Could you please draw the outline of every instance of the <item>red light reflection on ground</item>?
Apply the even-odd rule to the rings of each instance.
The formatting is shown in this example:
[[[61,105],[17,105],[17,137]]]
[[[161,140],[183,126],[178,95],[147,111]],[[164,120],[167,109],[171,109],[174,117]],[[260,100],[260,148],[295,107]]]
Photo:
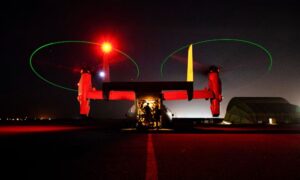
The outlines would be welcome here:
[[[69,126],[49,125],[45,126],[37,125],[24,126],[18,125],[16,126],[0,126],[0,135],[15,135],[19,134],[36,133],[52,132],[71,131],[81,129],[81,127]]]

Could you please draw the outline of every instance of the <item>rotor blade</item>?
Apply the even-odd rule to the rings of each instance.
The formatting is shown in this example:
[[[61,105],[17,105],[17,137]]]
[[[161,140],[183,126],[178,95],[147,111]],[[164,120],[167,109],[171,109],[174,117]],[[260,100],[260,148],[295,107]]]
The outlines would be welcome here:
[[[213,65],[211,65],[200,63],[194,60],[193,67],[194,65],[194,71],[206,76],[208,74],[209,70],[209,68]],[[186,63],[187,62],[187,58],[179,55],[173,55],[172,57],[173,59],[178,61],[182,63]]]

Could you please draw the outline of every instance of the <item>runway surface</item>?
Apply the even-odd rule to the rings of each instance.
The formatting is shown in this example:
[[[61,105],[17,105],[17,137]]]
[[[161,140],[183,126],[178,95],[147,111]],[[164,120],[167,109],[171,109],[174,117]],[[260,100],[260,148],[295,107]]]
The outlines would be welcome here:
[[[0,179],[91,179],[222,179],[300,179],[300,127],[282,129],[278,128],[264,129],[250,128],[232,128],[212,127],[200,128],[190,132],[186,131],[178,133],[172,130],[154,131],[147,133],[139,133],[132,129],[128,129],[124,131],[108,130],[90,126],[51,125],[25,126],[5,125],[0,127],[0,152],[1,156]]]

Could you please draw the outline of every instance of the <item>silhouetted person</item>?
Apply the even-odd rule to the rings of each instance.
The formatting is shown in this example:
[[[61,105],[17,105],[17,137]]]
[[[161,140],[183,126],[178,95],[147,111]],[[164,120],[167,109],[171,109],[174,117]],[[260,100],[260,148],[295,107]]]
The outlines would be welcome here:
[[[144,108],[145,115],[145,119],[148,121],[152,120],[151,119],[152,114],[151,113],[151,109],[149,105],[149,103],[147,103],[147,104]]]
[[[156,122],[156,127],[158,128],[159,127],[158,124],[160,122],[161,110],[160,110],[158,105],[156,105],[154,114],[154,118]]]

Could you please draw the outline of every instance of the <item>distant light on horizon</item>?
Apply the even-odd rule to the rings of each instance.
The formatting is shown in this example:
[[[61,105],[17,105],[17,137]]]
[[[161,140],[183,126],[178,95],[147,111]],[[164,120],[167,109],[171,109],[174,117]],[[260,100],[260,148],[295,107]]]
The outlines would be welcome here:
[[[168,108],[174,116],[176,118],[212,118],[212,115],[209,106],[210,106],[209,102],[205,101],[199,101],[196,100],[192,101],[168,101],[164,102],[164,103]],[[224,117],[223,113],[221,110],[222,114],[219,116],[220,118]]]

